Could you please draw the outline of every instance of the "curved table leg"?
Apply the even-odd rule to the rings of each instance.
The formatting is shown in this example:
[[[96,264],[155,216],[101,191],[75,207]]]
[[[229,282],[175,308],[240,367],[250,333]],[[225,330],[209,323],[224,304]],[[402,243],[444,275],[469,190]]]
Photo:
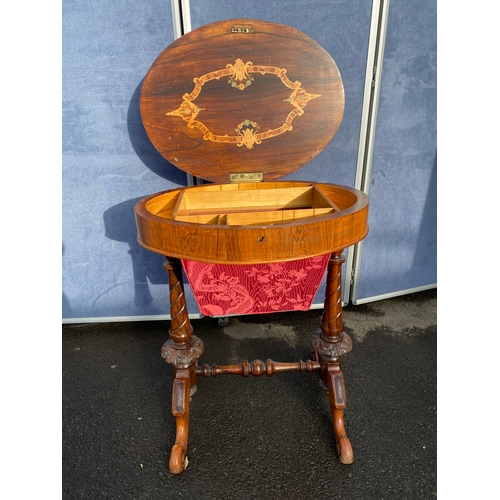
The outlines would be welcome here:
[[[196,368],[197,360],[203,352],[203,344],[201,340],[192,334],[192,328],[189,321],[182,281],[182,273],[180,260],[167,257],[165,265],[169,275],[171,322],[169,333],[170,339],[163,345],[161,354],[165,361],[173,365],[175,375],[172,393],[172,412],[176,422],[176,439],[171,452],[169,468],[172,473],[177,474],[183,471],[187,465],[187,459],[186,455],[188,438],[190,397],[196,392]]]
[[[312,338],[312,345],[315,359],[320,363],[321,386],[327,391],[329,395],[337,452],[342,463],[349,464],[353,462],[354,458],[351,444],[346,435],[344,423],[344,409],[346,405],[346,394],[343,374],[341,365],[343,356],[352,350],[352,342],[350,338],[343,330],[341,286],[341,267],[345,259],[340,251],[332,254],[329,262],[328,269],[324,311],[323,316],[321,330],[315,333]]]
[[[339,409],[332,410],[333,416],[333,421],[336,438],[337,453],[338,453],[340,461],[344,464],[350,464],[354,462],[354,457],[351,443],[350,442],[345,433],[344,423],[343,410]]]
[[[328,379],[328,390],[332,415],[332,419],[336,443],[336,448],[340,461],[344,464],[351,464],[354,459],[353,451],[350,441],[347,437],[344,424],[344,410],[346,401],[345,394],[345,389],[342,371],[339,366],[334,365],[330,369]]]
[[[176,436],[175,443],[172,448],[169,464],[170,471],[175,474],[182,472],[187,466],[187,456],[186,458],[189,424],[189,409],[191,381],[189,370],[184,369],[176,371],[175,379],[173,384],[172,399],[172,412],[176,421]]]

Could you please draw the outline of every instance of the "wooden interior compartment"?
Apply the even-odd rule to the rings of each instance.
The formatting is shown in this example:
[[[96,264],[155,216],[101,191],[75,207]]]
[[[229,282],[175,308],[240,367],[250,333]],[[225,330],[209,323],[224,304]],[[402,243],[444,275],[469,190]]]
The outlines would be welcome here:
[[[249,226],[256,225],[269,225],[307,219],[316,217],[334,212],[334,208],[317,208],[290,210],[277,210],[261,212],[229,213],[226,216],[226,225],[245,225]]]
[[[304,184],[284,183],[287,187],[274,183],[243,183],[245,184],[209,185],[184,189],[177,200],[172,215],[175,220],[205,224],[247,225],[279,223],[310,218],[333,212],[338,209],[314,184]]]
[[[181,190],[176,190],[174,191],[169,191],[165,193],[159,195],[152,198],[147,202],[145,207],[149,213],[161,217],[168,218],[172,218],[174,210],[178,202],[180,196]]]
[[[278,210],[300,208],[313,208],[313,195],[314,187],[310,186],[264,189],[247,190],[213,191],[189,189],[184,190],[176,211],[175,216],[182,215],[196,215],[212,213],[228,213],[238,211],[257,211]],[[321,205],[325,207],[325,200],[320,200]]]
[[[318,189],[332,204],[338,211],[342,211],[350,208],[358,201],[358,197],[355,193],[351,191],[346,189],[342,186],[337,186],[333,184],[321,184],[321,189]]]

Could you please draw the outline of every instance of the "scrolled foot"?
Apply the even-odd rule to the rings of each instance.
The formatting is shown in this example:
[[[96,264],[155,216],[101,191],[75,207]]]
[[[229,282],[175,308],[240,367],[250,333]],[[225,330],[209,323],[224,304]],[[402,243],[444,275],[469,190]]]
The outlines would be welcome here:
[[[184,448],[180,445],[175,444],[172,448],[169,464],[169,468],[170,472],[174,474],[178,474],[184,471],[188,464],[188,460],[186,456]]]
[[[340,461],[344,464],[353,464],[354,458],[352,447],[350,441],[347,437],[343,437],[337,442],[337,446],[336,446]]]

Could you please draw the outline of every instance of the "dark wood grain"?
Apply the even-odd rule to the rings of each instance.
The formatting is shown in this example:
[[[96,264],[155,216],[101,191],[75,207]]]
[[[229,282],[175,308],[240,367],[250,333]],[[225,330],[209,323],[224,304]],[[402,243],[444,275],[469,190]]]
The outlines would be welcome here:
[[[169,463],[169,469],[172,473],[177,474],[183,471],[187,465],[187,459],[186,455],[188,442],[190,401],[191,397],[196,391],[196,362],[203,352],[203,344],[201,340],[192,334],[192,330],[187,311],[182,279],[182,268],[179,259],[167,258],[164,268],[168,271],[169,277],[171,321],[169,333],[170,339],[163,345],[161,354],[165,361],[173,365],[174,371],[174,380],[172,392],[172,413],[176,421],[176,439],[171,451]]]
[[[341,123],[344,110],[344,91],[341,77],[335,62],[325,50],[305,34],[287,26],[261,21],[243,19],[217,22],[192,31],[177,40],[163,51],[153,63],[143,82],[140,100],[141,117],[150,140],[162,155],[173,164],[197,177],[217,182],[229,182],[229,173],[260,171],[264,173],[264,181],[278,179],[298,169],[318,155],[332,139]],[[300,82],[301,89],[319,97],[309,100],[292,122],[292,129],[274,137],[266,139],[250,148],[204,140],[202,131],[198,128],[189,128],[187,122],[180,117],[166,115],[181,106],[184,94],[190,94],[196,86],[192,80],[235,64],[237,59],[259,65],[286,69],[286,77],[292,82]],[[208,81],[193,102],[202,110],[196,118],[217,135],[236,135],[235,128],[246,119],[258,124],[261,132],[280,127],[294,107],[287,101],[293,90],[284,85],[277,75],[254,73],[250,85],[241,91],[228,84],[228,76]],[[255,32],[233,34],[230,29],[237,24],[251,25]]]

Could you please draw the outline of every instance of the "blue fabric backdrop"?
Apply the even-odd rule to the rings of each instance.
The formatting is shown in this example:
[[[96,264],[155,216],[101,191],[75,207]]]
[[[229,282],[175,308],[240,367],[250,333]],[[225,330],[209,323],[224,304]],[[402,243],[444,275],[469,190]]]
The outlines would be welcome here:
[[[169,314],[165,271],[162,267],[163,257],[142,249],[137,244],[133,207],[136,201],[148,194],[186,183],[186,176],[162,159],[149,142],[141,123],[138,102],[141,82],[149,67],[160,51],[173,41],[173,34],[170,2],[157,0],[117,2],[111,0],[87,1],[83,2],[64,0],[63,5],[63,221],[63,318],[97,318]]]
[[[436,219],[437,119],[437,80],[436,1],[421,0],[416,2],[390,2],[378,113],[369,191],[370,201],[370,234],[363,243],[361,263],[358,275],[357,301],[413,289],[433,286],[437,281],[437,223]]]

